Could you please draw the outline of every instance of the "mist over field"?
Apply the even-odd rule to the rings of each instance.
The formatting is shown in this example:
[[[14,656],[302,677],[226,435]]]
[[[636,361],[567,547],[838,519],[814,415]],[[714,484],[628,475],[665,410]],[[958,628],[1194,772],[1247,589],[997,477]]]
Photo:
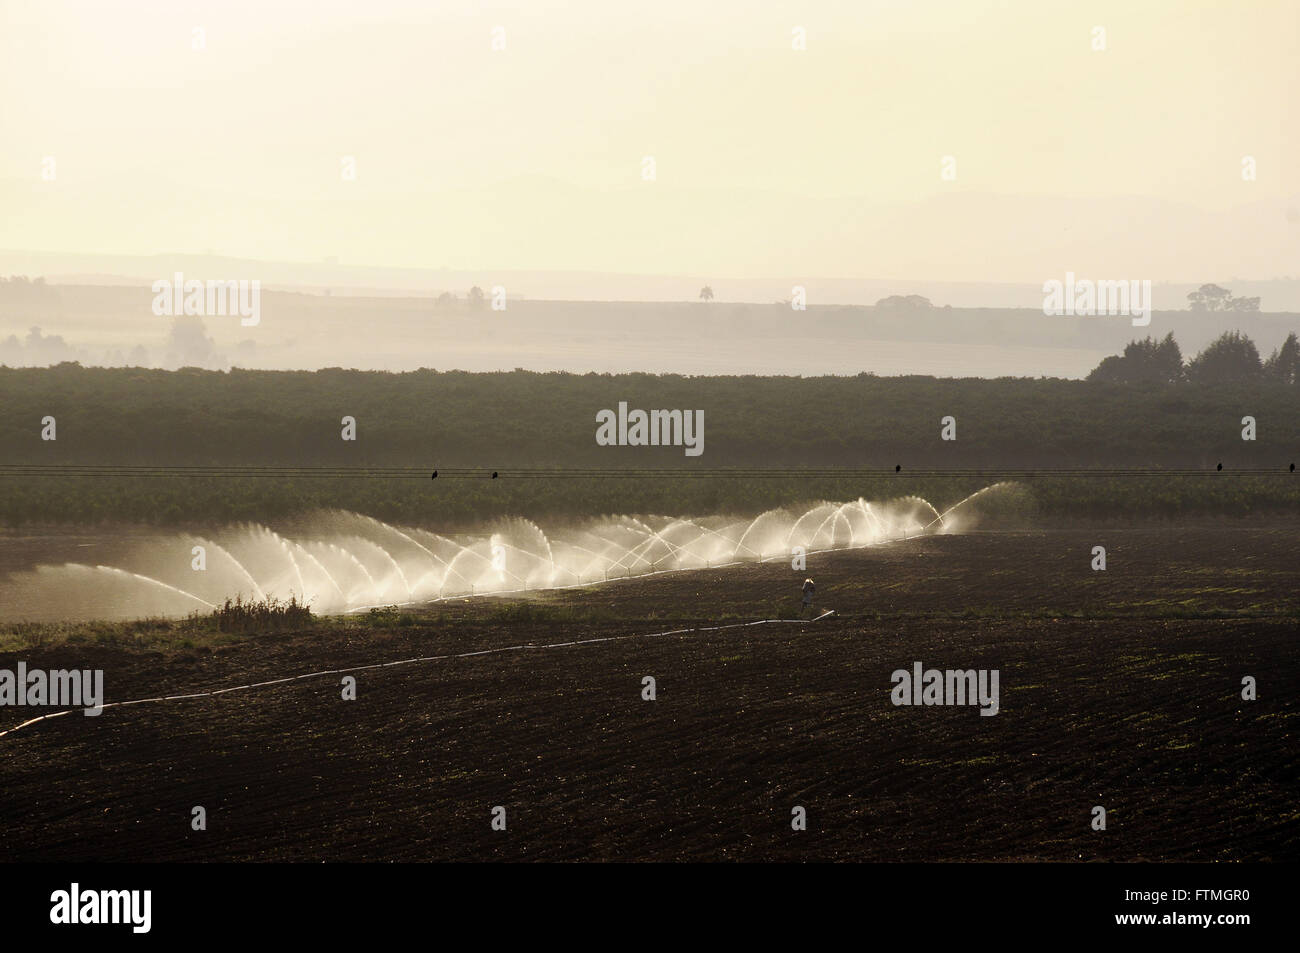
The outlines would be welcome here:
[[[46,366],[72,360],[87,366],[182,367],[316,370],[331,367],[400,371],[428,368],[486,372],[510,370],[802,376],[874,374],[950,377],[1085,377],[1101,360],[1135,338],[1173,333],[1189,357],[1229,328],[1246,332],[1266,356],[1300,326],[1300,313],[1188,311],[1185,302],[1171,302],[1178,310],[1153,312],[1149,326],[1134,327],[1128,315],[1047,316],[1038,308],[954,307],[937,300],[919,308],[896,304],[810,304],[805,311],[792,311],[787,301],[550,301],[508,298],[502,311],[466,300],[472,286],[423,295],[262,291],[259,324],[249,327],[236,315],[158,316],[150,310],[154,294],[145,287],[0,282],[0,366]]]

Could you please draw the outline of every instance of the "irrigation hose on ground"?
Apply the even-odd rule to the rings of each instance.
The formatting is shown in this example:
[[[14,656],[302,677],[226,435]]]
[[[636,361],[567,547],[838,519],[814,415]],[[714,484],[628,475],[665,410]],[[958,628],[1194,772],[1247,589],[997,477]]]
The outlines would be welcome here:
[[[209,691],[105,703],[98,708],[100,712],[109,708],[154,703],[219,697],[226,694],[332,675],[343,675],[356,672],[428,662],[472,657],[521,650],[562,648],[641,638],[651,638],[784,623],[804,625],[819,621],[835,614],[834,610],[829,609],[810,620],[768,619],[714,626],[692,627],[653,633],[643,633],[543,644],[522,644],[463,653],[418,657],[387,662],[314,672]],[[0,732],[0,738],[34,724],[88,709],[72,707],[33,718]]]

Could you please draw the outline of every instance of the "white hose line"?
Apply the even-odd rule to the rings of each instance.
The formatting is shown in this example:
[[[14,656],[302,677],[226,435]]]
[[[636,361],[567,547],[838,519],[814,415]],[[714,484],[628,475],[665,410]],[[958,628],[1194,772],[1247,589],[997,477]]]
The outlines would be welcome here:
[[[320,677],[426,662],[466,658],[519,650],[560,648],[640,638],[650,638],[770,624],[790,623],[804,625],[818,621],[834,614],[834,610],[827,610],[811,620],[793,619],[768,619],[714,626],[686,628],[646,634],[633,634],[537,645],[524,644],[453,654],[419,657],[387,662],[314,672],[209,691],[105,703],[99,707],[101,711],[108,708],[142,704],[216,697],[226,694]],[[74,707],[42,715],[0,732],[0,738],[31,725],[87,709]]]

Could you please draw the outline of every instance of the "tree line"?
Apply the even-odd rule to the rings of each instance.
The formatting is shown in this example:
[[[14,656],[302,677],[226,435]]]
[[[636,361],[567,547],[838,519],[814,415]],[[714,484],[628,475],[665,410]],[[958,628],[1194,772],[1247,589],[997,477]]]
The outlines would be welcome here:
[[[1188,382],[1204,385],[1216,385],[1240,382],[1266,381],[1294,385],[1300,375],[1300,342],[1295,331],[1263,361],[1255,343],[1241,331],[1229,331],[1220,336],[1189,361],[1184,362],[1181,351],[1171,332],[1158,341],[1150,337],[1129,342],[1122,355],[1107,356],[1088,376],[1089,381],[1128,384],[1154,383],[1165,384]]]

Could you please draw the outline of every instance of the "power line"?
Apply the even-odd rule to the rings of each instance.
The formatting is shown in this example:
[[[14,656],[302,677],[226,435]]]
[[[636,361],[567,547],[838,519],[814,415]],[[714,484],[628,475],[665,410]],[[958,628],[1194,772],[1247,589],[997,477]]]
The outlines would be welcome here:
[[[1238,476],[1261,477],[1293,474],[1296,466],[1292,463],[1269,467],[1135,467],[927,467],[911,469],[900,467],[774,467],[560,468],[510,467],[441,468],[400,466],[145,465],[101,464],[0,464],[0,477],[63,477],[94,476],[228,478],[332,479],[513,480],[616,479],[735,479],[990,478],[1015,479],[1060,478],[1195,476]]]

